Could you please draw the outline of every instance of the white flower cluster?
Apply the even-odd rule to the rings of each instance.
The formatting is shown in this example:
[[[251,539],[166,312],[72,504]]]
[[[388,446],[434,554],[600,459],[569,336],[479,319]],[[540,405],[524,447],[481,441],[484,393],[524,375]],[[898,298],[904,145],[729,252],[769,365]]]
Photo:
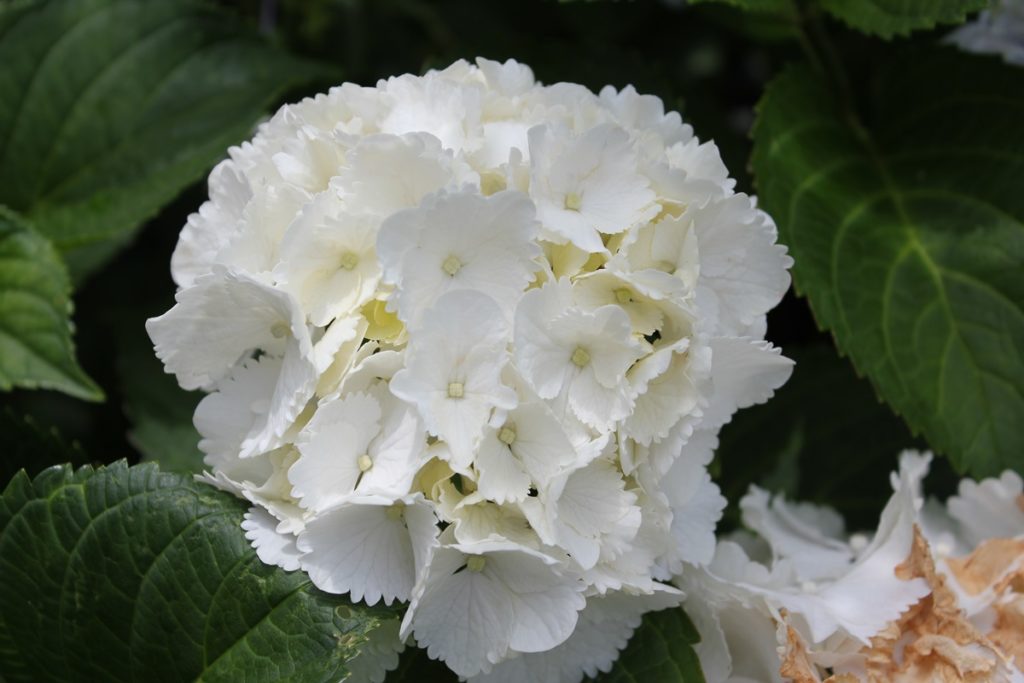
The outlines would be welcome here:
[[[787,290],[789,260],[770,219],[745,195],[736,193],[713,143],[704,143],[655,97],[606,88],[598,95],[577,84],[540,85],[524,65],[480,60],[417,76],[401,76],[365,88],[350,83],[281,110],[211,173],[209,201],[190,217],[174,254],[171,270],[179,289],[176,306],[147,326],[161,360],[184,388],[208,391],[194,415],[212,482],[253,502],[244,528],[263,561],[305,571],[319,588],[369,603],[409,601],[400,637],[413,638],[462,677],[478,680],[571,681],[609,668],[645,611],[678,604],[682,594],[666,582],[684,564],[709,562],[724,500],[706,472],[718,430],[737,409],[764,400],[789,377],[792,364],[764,341],[765,315]],[[367,665],[363,678],[380,681],[384,668]]]
[[[997,479],[960,481],[959,492],[945,503],[923,497],[921,483],[927,473],[932,455],[907,451],[901,456],[899,472],[892,474],[894,493],[883,512],[875,534],[846,534],[843,519],[832,509],[807,503],[793,503],[754,487],[741,501],[744,524],[757,535],[741,531],[718,543],[712,562],[701,568],[689,568],[676,582],[687,594],[685,607],[702,636],[697,651],[708,683],[790,681],[798,683],[915,682],[919,681],[1024,683],[1024,481],[1010,470]]]

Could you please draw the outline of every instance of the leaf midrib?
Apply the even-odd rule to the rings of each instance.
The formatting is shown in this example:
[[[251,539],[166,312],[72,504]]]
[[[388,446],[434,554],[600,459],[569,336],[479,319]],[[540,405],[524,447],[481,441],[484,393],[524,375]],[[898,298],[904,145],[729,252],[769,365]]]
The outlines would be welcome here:
[[[976,376],[986,374],[977,363],[960,330],[958,321],[953,312],[940,268],[921,240],[917,222],[912,219],[904,202],[904,196],[892,175],[871,134],[863,125],[857,115],[845,105],[840,104],[855,136],[860,142],[869,159],[877,170],[883,186],[883,191],[887,193],[900,221],[910,249],[917,255],[931,277],[938,296],[940,305],[948,323],[950,336],[940,360],[939,398],[944,397],[943,380],[948,363],[947,358],[954,334]],[[903,392],[907,396],[907,386],[903,375],[895,361],[890,326],[883,314],[882,332],[888,359],[895,371],[889,374],[896,377]],[[837,258],[843,238],[851,223],[845,220],[834,239],[829,274],[833,283],[838,282]],[[987,393],[982,386],[978,394],[983,403],[986,427],[992,423],[992,406]],[[844,306],[836,306],[844,328],[850,330]],[[998,430],[988,429],[997,451],[1001,451]],[[887,270],[887,281],[891,278],[899,259],[889,263]],[[935,417],[941,418],[943,402],[939,400],[935,404],[936,408]],[[883,310],[887,310],[891,299],[886,295],[883,299]],[[978,431],[972,438],[972,444],[977,438],[983,423],[979,422]]]

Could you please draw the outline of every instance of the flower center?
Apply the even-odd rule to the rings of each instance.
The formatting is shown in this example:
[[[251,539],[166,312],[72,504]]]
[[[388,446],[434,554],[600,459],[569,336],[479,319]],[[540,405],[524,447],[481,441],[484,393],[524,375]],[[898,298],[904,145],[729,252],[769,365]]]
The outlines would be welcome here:
[[[513,428],[508,427],[504,427],[499,431],[498,437],[500,441],[510,447],[515,442],[517,435]]]
[[[289,325],[284,322],[277,322],[271,327],[270,332],[274,338],[281,339],[288,335],[289,329]]]
[[[581,368],[585,367],[590,362],[591,358],[590,354],[582,347],[577,347],[572,354],[571,361],[577,366]]]
[[[473,555],[468,558],[466,565],[469,570],[473,572],[481,572],[484,568],[486,564],[486,557],[479,555]]]
[[[393,520],[398,520],[404,517],[405,504],[400,501],[390,506],[386,511],[386,515]]]
[[[564,204],[565,209],[573,211],[579,211],[582,204],[582,199],[580,195],[574,192],[570,192],[565,195]]]
[[[451,277],[454,277],[461,268],[463,263],[454,255],[449,255],[442,264],[442,270]]]
[[[462,398],[464,395],[464,387],[463,383],[459,382],[451,382],[448,384],[447,391],[449,398]]]
[[[614,295],[619,304],[624,304],[632,302],[632,292],[627,288],[619,288],[614,291]]]
[[[343,253],[340,259],[340,264],[341,268],[351,271],[359,264],[359,257],[353,252],[348,251]]]
[[[373,466],[373,461],[371,457],[367,454],[362,454],[357,460],[357,465],[360,471],[360,472],[364,473],[370,470]]]

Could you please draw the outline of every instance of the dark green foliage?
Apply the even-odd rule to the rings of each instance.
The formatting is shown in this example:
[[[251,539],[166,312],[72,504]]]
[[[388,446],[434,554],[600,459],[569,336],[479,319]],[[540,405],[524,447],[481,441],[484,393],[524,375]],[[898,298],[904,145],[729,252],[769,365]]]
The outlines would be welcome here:
[[[85,400],[102,400],[103,392],[80,368],[76,359],[72,339],[70,284],[63,262],[50,243],[14,214],[0,206],[0,334],[0,390],[9,390],[14,387],[55,389]]]
[[[700,638],[694,626],[682,609],[670,609],[645,615],[643,622],[634,634],[628,646],[622,653],[610,672],[597,678],[598,683],[631,683],[635,681],[649,681],[661,683],[703,683],[704,679],[697,656],[692,647]]]
[[[881,76],[864,107],[864,116],[844,108],[827,83],[804,66],[789,69],[772,83],[760,105],[753,160],[761,200],[780,226],[782,241],[791,247],[797,289],[809,298],[818,322],[834,334],[837,345],[872,382],[882,397],[940,452],[948,455],[959,470],[985,476],[1024,463],[1024,307],[1024,197],[1018,181],[1024,171],[1024,73],[990,58],[970,57],[949,49],[909,53]]]
[[[345,674],[345,661],[354,657],[369,633],[394,615],[390,611],[351,605],[346,599],[318,592],[301,572],[287,572],[262,564],[238,528],[247,504],[186,476],[160,472],[154,464],[130,467],[121,462],[100,469],[52,467],[33,479],[21,473],[10,482],[0,499],[0,656],[0,671],[7,681],[132,680],[163,681],[338,681]]]
[[[768,403],[740,411],[722,431],[716,456],[717,478],[733,510],[752,482],[797,500],[810,500],[836,507],[847,519],[853,529],[876,524],[878,512],[892,493],[891,485],[883,474],[896,468],[898,453],[905,448],[924,445],[911,435],[906,425],[877,399],[868,381],[858,378],[849,362],[837,357],[834,350],[823,345],[805,347],[787,346],[784,352],[796,361],[793,376]]]
[[[887,39],[896,36],[906,35],[915,30],[931,29],[941,24],[953,24],[963,22],[968,14],[983,9],[990,4],[989,0],[818,0],[825,10],[851,27],[858,30]]]
[[[0,14],[0,148],[0,203],[22,212],[66,255],[76,280],[99,265],[131,237],[136,228],[191,183],[199,179],[228,148],[249,135],[256,120],[284,89],[328,75],[323,67],[269,47],[231,15],[202,2],[165,0],[71,0],[24,3]]]

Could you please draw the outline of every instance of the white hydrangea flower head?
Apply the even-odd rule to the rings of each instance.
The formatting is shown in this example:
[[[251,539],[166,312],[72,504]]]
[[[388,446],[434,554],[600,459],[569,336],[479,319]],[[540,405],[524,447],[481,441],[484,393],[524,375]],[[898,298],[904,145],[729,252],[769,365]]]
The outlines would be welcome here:
[[[207,391],[194,416],[210,471],[202,478],[251,502],[243,530],[263,561],[307,573],[318,588],[368,603],[408,603],[401,631],[377,643],[387,663],[409,637],[467,680],[576,680],[608,669],[645,612],[678,604],[680,592],[665,582],[685,564],[708,564],[724,500],[707,472],[720,428],[737,409],[766,400],[789,376],[792,364],[764,340],[765,316],[788,288],[790,261],[769,217],[735,188],[715,148],[653,96],[606,88],[599,95],[568,82],[545,87],[524,64],[479,60],[419,76],[403,75],[368,87],[346,84],[293,105],[286,105],[210,173],[210,199],[186,222],[170,267],[179,289],[176,306],[147,325],[158,355],[184,388]],[[381,680],[383,669],[368,662],[356,680]],[[798,519],[762,527],[787,532]]]

